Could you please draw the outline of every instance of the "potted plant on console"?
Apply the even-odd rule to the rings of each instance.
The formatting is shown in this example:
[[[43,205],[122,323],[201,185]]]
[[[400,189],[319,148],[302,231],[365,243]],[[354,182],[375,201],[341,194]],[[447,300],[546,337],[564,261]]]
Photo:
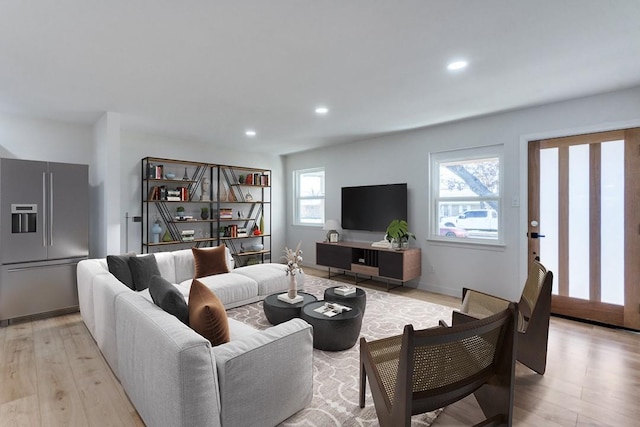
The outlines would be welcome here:
[[[392,247],[399,250],[406,249],[410,238],[416,239],[415,235],[408,231],[408,224],[406,220],[393,219],[390,223],[387,228],[386,232],[387,234],[386,238],[392,243]]]

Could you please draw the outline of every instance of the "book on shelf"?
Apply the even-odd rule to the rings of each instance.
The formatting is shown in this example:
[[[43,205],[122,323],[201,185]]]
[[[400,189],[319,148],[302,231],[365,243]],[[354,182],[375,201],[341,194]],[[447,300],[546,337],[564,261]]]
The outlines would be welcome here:
[[[155,179],[162,179],[163,177],[163,169],[164,171],[163,165],[156,165],[155,168]]]
[[[182,241],[191,241],[195,240],[195,230],[182,230],[181,233],[181,237]]]
[[[147,199],[148,200],[160,200],[160,194],[159,187],[157,186],[153,186],[149,191],[149,193]]]
[[[233,217],[233,210],[230,208],[220,208],[219,211],[219,218],[222,219],[232,219]]]

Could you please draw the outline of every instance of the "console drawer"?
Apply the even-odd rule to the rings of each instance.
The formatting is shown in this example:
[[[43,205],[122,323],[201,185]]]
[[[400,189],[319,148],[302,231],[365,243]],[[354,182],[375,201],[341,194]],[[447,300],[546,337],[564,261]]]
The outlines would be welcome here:
[[[368,266],[360,264],[354,264],[356,263],[352,264],[351,265],[351,271],[355,273],[358,273],[373,276],[378,276],[379,274],[379,268],[377,267]]]

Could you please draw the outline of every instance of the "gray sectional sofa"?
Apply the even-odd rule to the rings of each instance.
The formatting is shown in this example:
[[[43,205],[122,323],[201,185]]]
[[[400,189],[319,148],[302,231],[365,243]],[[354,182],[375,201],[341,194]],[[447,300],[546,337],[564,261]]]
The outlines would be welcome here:
[[[214,347],[203,337],[153,303],[148,290],[135,292],[110,273],[105,259],[89,259],[78,263],[77,280],[81,317],[143,420],[149,426],[274,426],[310,404],[313,388],[312,369],[313,355],[311,326],[299,318],[264,330],[260,330],[228,318],[231,342]],[[283,264],[261,264],[235,268],[229,256],[228,264],[231,272],[198,279],[216,293],[227,309],[261,300],[269,294],[286,290],[288,282]],[[175,285],[186,297],[195,271],[193,253],[190,249],[154,254],[162,276]],[[304,277],[300,275],[298,285],[302,288]]]

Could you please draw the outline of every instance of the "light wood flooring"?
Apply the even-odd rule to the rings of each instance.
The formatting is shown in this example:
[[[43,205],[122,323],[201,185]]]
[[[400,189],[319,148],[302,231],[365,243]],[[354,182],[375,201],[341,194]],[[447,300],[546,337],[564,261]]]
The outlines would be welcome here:
[[[27,321],[0,328],[0,426],[140,426],[144,425],[100,353],[78,313],[46,319]],[[640,334],[586,324],[554,317],[551,321],[547,371],[543,377],[517,364],[516,377],[514,426],[636,426],[640,424]],[[471,425],[481,420],[483,415],[472,396],[446,408],[433,426],[450,426]],[[457,308],[460,301],[456,298],[400,287],[389,292]],[[384,283],[364,282],[357,286],[385,289]],[[328,277],[326,271],[306,268],[306,274]],[[353,277],[332,275],[332,279],[353,283]]]

